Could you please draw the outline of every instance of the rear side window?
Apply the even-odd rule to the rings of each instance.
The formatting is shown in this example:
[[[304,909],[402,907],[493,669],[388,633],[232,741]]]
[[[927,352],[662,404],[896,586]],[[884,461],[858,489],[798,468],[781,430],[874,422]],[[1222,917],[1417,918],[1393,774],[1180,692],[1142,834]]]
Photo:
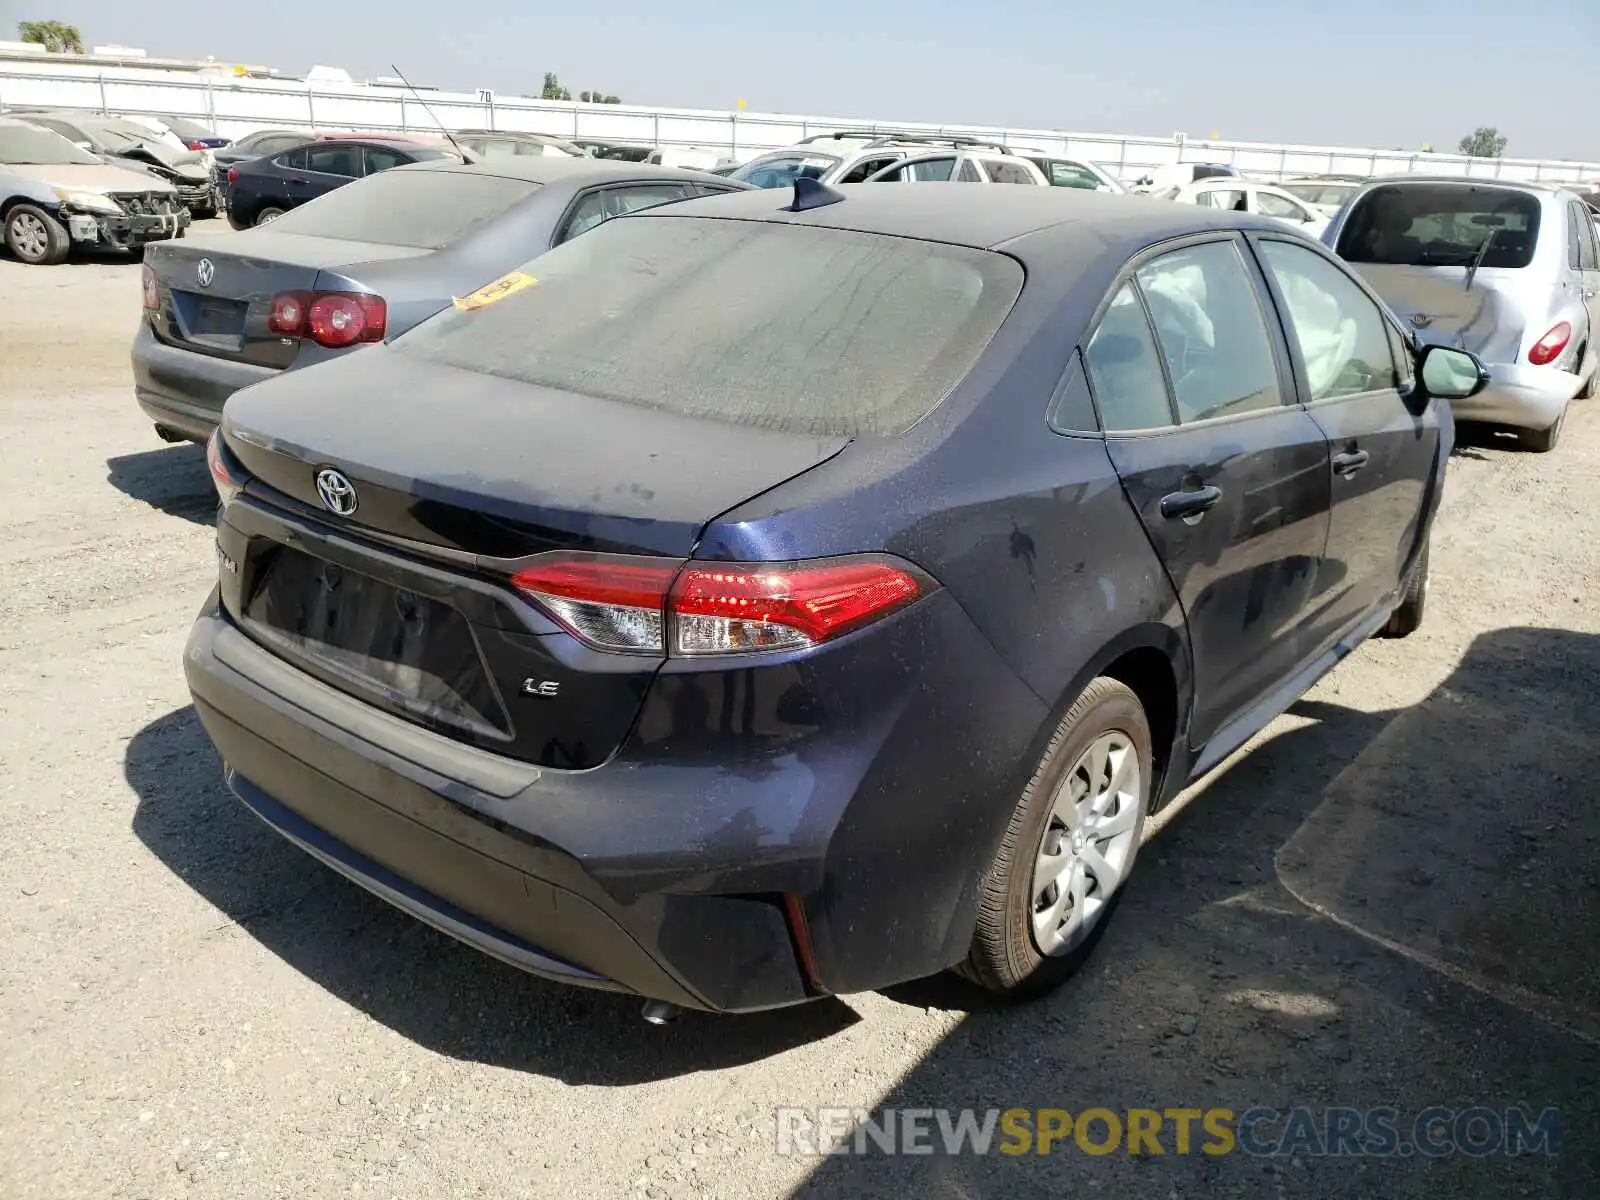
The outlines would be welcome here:
[[[1350,263],[1467,267],[1483,249],[1482,267],[1492,268],[1523,268],[1533,260],[1540,226],[1541,202],[1537,196],[1518,190],[1488,185],[1410,183],[1375,187],[1355,202],[1340,233],[1336,253]]]
[[[1160,358],[1142,303],[1132,283],[1119,289],[1084,349],[1084,361],[1103,428],[1108,432],[1161,428],[1175,424]]]
[[[539,189],[538,183],[454,171],[405,170],[380,172],[365,179],[357,186],[341,187],[276,219],[274,228],[293,234],[435,250],[447,246],[514,207]]]
[[[1594,224],[1585,205],[1575,201],[1569,205],[1570,266],[1579,270],[1594,270],[1598,268]]]
[[[983,165],[992,183],[1032,185],[1036,182],[1030,173],[1023,167],[1015,163],[996,160],[984,160]]]
[[[830,169],[838,165],[841,160],[836,157],[824,155],[805,155],[768,159],[749,164],[735,172],[732,177],[748,183],[757,188],[778,188],[790,186],[797,177],[819,178]]]
[[[522,268],[535,282],[477,309],[448,308],[395,341],[395,350],[460,368],[684,415],[824,436],[890,436],[903,432],[938,405],[969,371],[1016,301],[1024,279],[1018,262],[995,252],[922,241],[805,226],[646,215],[611,222],[544,255]]]

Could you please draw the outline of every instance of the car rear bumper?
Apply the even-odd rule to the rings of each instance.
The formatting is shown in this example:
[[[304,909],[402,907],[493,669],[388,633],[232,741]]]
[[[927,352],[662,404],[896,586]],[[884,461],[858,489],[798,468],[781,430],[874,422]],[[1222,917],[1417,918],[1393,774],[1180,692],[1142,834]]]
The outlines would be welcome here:
[[[1524,364],[1486,363],[1491,380],[1483,391],[1469,399],[1450,402],[1457,420],[1475,421],[1539,430],[1547,429],[1558,420],[1566,405],[1582,387],[1582,376],[1550,367],[1537,367]]]
[[[235,362],[168,345],[156,339],[146,320],[141,320],[131,353],[137,403],[153,421],[192,441],[204,442],[221,419],[222,408],[228,397],[238,390],[281,374],[279,369]]]
[[[223,759],[233,791],[256,815],[319,859],[410,914],[502,960],[557,982],[623,991],[710,1011],[754,1011],[931,974],[960,959],[970,940],[980,879],[1001,836],[1045,709],[975,633],[908,677],[902,700],[888,711],[861,713],[848,729],[805,705],[769,713],[749,670],[731,672],[723,682],[744,695],[708,696],[703,674],[657,682],[634,737],[605,765],[585,771],[550,770],[476,749],[374,708],[300,671],[257,644],[233,623],[214,595],[192,631],[183,660],[196,711]],[[883,654],[902,657],[925,638],[970,623],[953,600],[941,592],[904,612],[904,636],[886,639]],[[684,723],[652,748],[648,728]],[[799,689],[791,682],[773,692],[781,703]],[[979,706],[961,686],[989,689]],[[845,655],[838,668],[862,667],[858,656]]]

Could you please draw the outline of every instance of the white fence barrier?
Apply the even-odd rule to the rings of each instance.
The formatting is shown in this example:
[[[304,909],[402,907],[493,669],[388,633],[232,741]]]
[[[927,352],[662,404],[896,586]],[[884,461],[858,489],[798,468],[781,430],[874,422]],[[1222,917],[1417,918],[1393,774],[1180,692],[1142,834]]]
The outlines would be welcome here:
[[[1221,162],[1265,179],[1324,173],[1372,174],[1430,172],[1590,185],[1600,179],[1600,163],[1481,158],[1402,151],[1072,133],[1047,130],[872,121],[794,115],[583,104],[476,93],[426,92],[424,103],[395,86],[260,79],[210,78],[140,67],[77,68],[56,60],[46,63],[10,62],[0,68],[0,107],[53,107],[147,115],[181,115],[203,122],[225,137],[264,127],[419,132],[436,130],[433,117],[453,129],[482,128],[710,149],[740,160],[823,131],[888,129],[932,135],[966,135],[1091,159],[1126,180],[1157,167],[1184,162]]]

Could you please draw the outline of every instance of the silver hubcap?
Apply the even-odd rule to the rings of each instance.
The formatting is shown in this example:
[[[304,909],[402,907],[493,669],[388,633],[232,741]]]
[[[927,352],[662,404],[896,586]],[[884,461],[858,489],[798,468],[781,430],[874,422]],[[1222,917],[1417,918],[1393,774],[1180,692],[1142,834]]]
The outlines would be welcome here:
[[[11,227],[14,245],[20,255],[27,257],[41,257],[46,253],[48,245],[48,235],[43,223],[36,217],[29,213],[19,213],[12,218]]]
[[[1056,956],[1070,952],[1088,936],[1128,872],[1134,857],[1136,828],[1143,799],[1138,754],[1130,739],[1115,731],[1098,736],[1063,779],[1057,789],[1041,841],[1031,883],[1033,940],[1042,954]]]

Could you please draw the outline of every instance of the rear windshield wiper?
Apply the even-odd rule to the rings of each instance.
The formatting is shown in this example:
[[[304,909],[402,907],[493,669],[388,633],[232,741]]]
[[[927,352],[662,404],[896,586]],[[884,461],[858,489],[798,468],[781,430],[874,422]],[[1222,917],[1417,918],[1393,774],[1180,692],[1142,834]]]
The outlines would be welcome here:
[[[1491,228],[1480,245],[1467,270],[1465,281],[1465,289],[1470,291],[1476,274],[1483,262],[1499,228]]]

